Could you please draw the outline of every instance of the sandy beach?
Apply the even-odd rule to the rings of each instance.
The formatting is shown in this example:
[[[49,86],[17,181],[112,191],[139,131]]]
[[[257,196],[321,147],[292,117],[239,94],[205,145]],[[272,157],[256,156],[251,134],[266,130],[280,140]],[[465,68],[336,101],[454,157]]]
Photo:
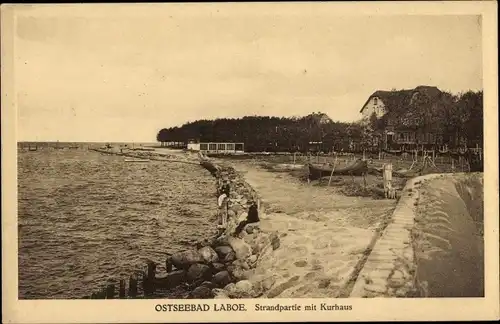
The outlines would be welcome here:
[[[268,255],[262,256],[250,281],[262,283],[270,288],[266,297],[339,297],[349,289],[349,283],[356,279],[356,271],[381,223],[390,215],[396,204],[396,200],[375,200],[363,197],[348,197],[336,194],[332,188],[312,186],[302,182],[288,174],[270,172],[252,163],[239,162],[234,164],[235,169],[243,174],[244,178],[260,195],[265,212],[261,217],[261,230],[271,232],[276,231],[280,233],[281,248]]]

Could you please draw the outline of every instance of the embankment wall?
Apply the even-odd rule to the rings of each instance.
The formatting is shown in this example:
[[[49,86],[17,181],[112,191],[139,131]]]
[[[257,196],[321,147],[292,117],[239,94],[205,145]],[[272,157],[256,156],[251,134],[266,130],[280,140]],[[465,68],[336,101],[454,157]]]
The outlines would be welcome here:
[[[407,183],[390,222],[375,245],[358,277],[350,296],[355,297],[478,297],[484,295],[484,246],[482,234],[483,227],[483,173],[461,173],[459,174],[432,174],[411,179]]]

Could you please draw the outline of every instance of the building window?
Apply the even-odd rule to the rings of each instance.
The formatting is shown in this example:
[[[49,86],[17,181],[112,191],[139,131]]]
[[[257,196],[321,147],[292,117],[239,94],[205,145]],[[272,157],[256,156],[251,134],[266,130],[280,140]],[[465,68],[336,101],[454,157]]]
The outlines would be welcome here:
[[[200,150],[205,151],[208,149],[208,144],[206,143],[201,143],[200,146]]]
[[[434,134],[433,133],[429,133],[429,143],[434,143]]]
[[[234,151],[235,147],[235,144],[229,143],[227,144],[226,145],[226,150],[230,151]]]
[[[224,151],[226,149],[226,145],[224,143],[221,143],[217,144],[217,150],[222,151]]]
[[[242,143],[238,143],[236,144],[235,145],[235,150],[238,151],[243,151],[243,145]]]
[[[215,143],[211,143],[207,146],[209,146],[209,150],[211,151],[215,151],[217,146],[216,145]]]
[[[378,99],[376,96],[374,99],[374,105],[378,105]]]

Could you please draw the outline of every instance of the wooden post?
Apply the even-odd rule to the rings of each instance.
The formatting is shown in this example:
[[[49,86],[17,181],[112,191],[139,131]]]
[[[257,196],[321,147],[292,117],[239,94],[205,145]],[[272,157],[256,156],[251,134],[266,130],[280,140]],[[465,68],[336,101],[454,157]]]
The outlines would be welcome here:
[[[332,171],[329,179],[328,186],[330,186],[333,174],[335,169],[336,160],[335,158],[334,163],[332,169]]]
[[[166,263],[166,269],[167,273],[171,272],[173,267],[172,258],[170,255],[168,258],[167,256]]]
[[[114,299],[115,297],[115,285],[113,284],[109,284],[106,289],[106,299]]]
[[[97,299],[105,299],[106,297],[106,288],[102,288],[97,294]]]
[[[293,163],[295,166],[296,160],[296,152],[294,152],[293,157]]]
[[[128,296],[132,298],[135,298],[137,295],[137,279],[135,275],[131,275],[129,279],[129,287]]]
[[[392,185],[392,163],[388,163],[383,165],[383,178],[384,190],[386,198],[390,198],[391,197]]]
[[[125,289],[126,291],[125,284],[126,284],[124,279],[122,279],[120,280],[119,289],[119,297],[120,299],[124,299],[125,297]]]
[[[154,281],[156,273],[156,263],[152,262],[154,261],[149,261],[147,265],[147,281],[146,283],[148,287],[148,291],[153,292],[154,290]]]

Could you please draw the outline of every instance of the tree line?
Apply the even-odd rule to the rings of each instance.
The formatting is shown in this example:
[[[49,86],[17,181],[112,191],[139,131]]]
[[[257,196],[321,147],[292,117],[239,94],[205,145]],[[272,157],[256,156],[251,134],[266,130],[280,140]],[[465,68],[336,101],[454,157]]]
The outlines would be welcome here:
[[[322,122],[321,117],[325,115],[320,112],[301,117],[248,116],[241,118],[221,118],[213,120],[200,120],[186,123],[179,127],[163,128],[157,133],[157,141],[162,143],[173,142],[185,142],[192,140],[203,142],[241,142],[245,144],[245,152],[284,152],[307,151],[312,147],[326,152],[334,150],[356,151],[373,148],[381,143],[380,138],[384,130],[389,126],[399,129],[410,129],[438,132],[442,134],[442,142],[451,148],[459,145],[457,138],[465,139],[470,143],[483,143],[483,91],[469,91],[462,94],[455,95],[445,92],[437,99],[431,101],[425,96],[404,100],[395,100],[388,108],[388,112],[381,118],[371,116],[369,121],[347,122],[332,121]],[[322,142],[317,145],[311,145],[310,142]]]

